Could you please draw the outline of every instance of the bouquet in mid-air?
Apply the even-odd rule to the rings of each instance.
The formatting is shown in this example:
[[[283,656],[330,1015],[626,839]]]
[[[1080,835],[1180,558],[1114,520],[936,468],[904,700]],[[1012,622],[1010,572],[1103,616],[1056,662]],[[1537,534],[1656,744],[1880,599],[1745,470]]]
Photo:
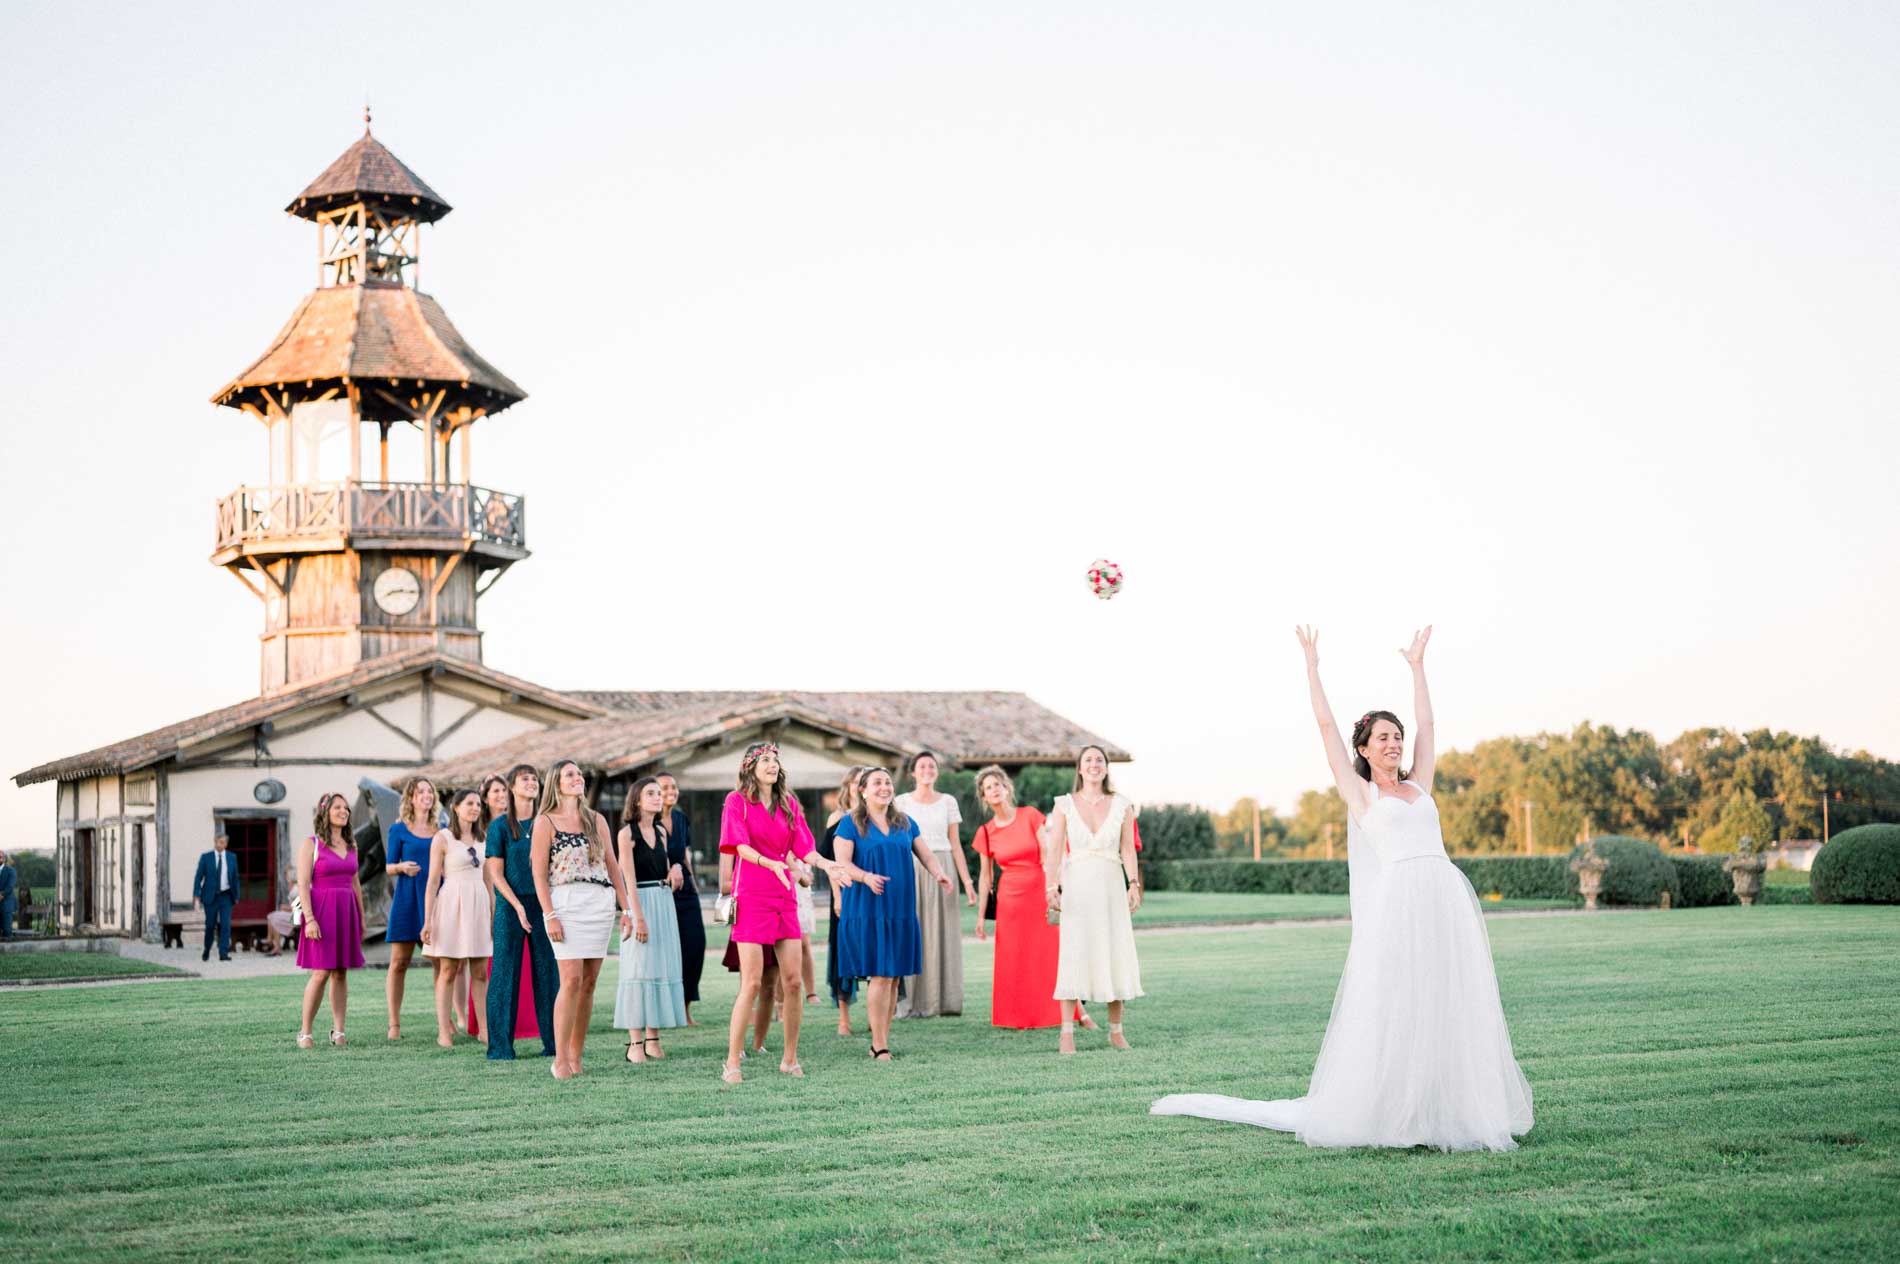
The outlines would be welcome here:
[[[1090,566],[1087,572],[1087,582],[1095,597],[1106,600],[1115,597],[1121,591],[1123,584],[1123,574],[1121,568],[1115,563],[1106,559],[1096,559]]]

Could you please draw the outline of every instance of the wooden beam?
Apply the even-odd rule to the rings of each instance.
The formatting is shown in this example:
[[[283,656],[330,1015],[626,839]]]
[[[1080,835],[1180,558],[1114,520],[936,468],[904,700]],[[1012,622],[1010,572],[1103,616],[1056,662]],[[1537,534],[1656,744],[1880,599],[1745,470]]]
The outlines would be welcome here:
[[[424,762],[434,759],[434,679],[438,673],[434,667],[423,676],[420,699],[420,725],[422,734],[419,746]]]
[[[256,597],[261,601],[265,600],[265,592],[245,576],[242,569],[234,564],[224,568]]]
[[[361,709],[392,732],[421,751],[424,744],[414,736],[399,727],[378,712],[374,706],[366,705]]]
[[[491,710],[488,706],[478,703],[435,736],[435,745],[439,745],[444,742],[472,718],[479,713]]]

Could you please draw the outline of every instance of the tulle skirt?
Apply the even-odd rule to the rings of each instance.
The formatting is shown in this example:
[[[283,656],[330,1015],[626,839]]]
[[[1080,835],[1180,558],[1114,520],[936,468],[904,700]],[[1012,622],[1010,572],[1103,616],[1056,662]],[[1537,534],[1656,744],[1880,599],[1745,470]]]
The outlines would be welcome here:
[[[1480,907],[1470,883],[1448,859],[1436,855],[1386,866],[1364,925],[1357,924],[1325,1037],[1304,1099],[1255,1101],[1205,1094],[1173,1095],[1154,1103],[1154,1114],[1195,1115],[1293,1132],[1308,1145],[1510,1150],[1532,1126],[1532,1093],[1512,1051]]]

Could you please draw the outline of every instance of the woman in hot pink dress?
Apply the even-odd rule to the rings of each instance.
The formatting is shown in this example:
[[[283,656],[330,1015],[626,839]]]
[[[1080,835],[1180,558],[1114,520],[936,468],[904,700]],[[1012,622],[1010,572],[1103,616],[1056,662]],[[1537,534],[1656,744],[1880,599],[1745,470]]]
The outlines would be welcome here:
[[[735,791],[727,796],[722,817],[720,851],[733,857],[737,914],[731,937],[738,951],[742,979],[729,1024],[729,1048],[721,1079],[738,1084],[746,1029],[761,987],[766,945],[774,949],[780,979],[785,1046],[779,1070],[788,1075],[803,1077],[796,1055],[803,1004],[801,959],[803,939],[789,857],[795,856],[826,871],[834,883],[847,888],[856,876],[854,868],[819,856],[798,799],[784,780],[775,744],[761,742],[750,745],[743,755]]]
[[[362,948],[364,921],[361,890],[357,874],[358,859],[350,829],[351,813],[347,797],[334,793],[321,798],[314,813],[313,835],[300,850],[297,865],[297,887],[304,914],[304,929],[297,953],[298,965],[312,972],[304,990],[299,1048],[313,1047],[311,1027],[327,986],[334,1023],[330,1038],[333,1045],[344,1045],[347,1002],[347,971],[364,967]]]

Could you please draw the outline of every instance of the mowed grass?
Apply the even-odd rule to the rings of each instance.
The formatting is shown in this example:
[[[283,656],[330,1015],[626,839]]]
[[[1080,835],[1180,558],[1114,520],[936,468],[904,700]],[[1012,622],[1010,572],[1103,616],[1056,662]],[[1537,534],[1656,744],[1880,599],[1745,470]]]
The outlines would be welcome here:
[[[102,953],[53,951],[49,952],[16,952],[0,953],[0,981],[25,980],[107,978],[117,976],[183,976],[190,973],[170,966]]]
[[[1325,1025],[1348,936],[1340,926],[1156,933],[1139,938],[1148,997],[1129,1005],[1130,1054],[1086,1032],[1080,1057],[1058,1059],[1052,1032],[1008,1033],[987,1026],[989,950],[969,945],[969,1015],[898,1024],[895,1064],[878,1066],[822,1012],[808,1013],[801,1082],[751,1061],[746,1084],[722,1088],[716,1074],[733,977],[710,967],[704,1027],[669,1035],[666,1063],[626,1067],[610,1026],[615,967],[603,975],[585,1076],[557,1084],[541,1058],[488,1064],[473,1043],[439,1052],[429,1037],[426,974],[413,973],[405,1042],[381,1041],[381,972],[359,975],[348,1049],[294,1049],[295,978],[11,993],[0,1000],[0,1050],[9,1106],[0,1116],[0,1236],[19,1259],[276,1258],[829,1260],[834,1259],[1877,1259],[1900,1242],[1900,910],[1863,907],[1758,907],[1492,920],[1489,927],[1517,1049],[1537,1095],[1537,1127],[1509,1154],[1309,1150],[1284,1134],[1145,1114],[1153,1097],[1182,1089],[1277,1097],[1301,1092]]]

